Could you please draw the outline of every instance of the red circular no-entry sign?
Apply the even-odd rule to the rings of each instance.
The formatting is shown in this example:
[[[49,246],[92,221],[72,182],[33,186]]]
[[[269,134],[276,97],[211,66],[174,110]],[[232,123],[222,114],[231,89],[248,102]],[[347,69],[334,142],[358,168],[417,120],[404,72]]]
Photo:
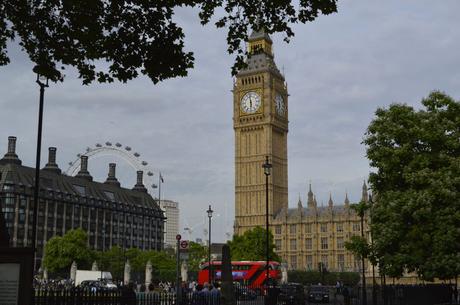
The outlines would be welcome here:
[[[180,249],[184,250],[187,249],[188,249],[189,245],[188,241],[186,240],[184,240],[180,242]]]

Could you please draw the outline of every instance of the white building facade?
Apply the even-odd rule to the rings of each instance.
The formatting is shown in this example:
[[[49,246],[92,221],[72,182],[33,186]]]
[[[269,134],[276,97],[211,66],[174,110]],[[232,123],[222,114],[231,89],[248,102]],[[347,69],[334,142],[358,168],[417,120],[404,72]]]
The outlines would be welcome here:
[[[164,215],[166,219],[164,230],[164,239],[165,247],[169,247],[174,248],[176,245],[176,235],[179,234],[179,203],[169,200],[160,200],[160,208],[164,211]]]

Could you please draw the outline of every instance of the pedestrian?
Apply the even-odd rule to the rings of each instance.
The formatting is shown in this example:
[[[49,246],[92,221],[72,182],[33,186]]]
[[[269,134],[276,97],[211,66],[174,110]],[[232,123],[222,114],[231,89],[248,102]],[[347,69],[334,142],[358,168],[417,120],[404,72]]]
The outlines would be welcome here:
[[[200,283],[196,286],[196,290],[193,292],[192,296],[191,305],[204,305],[206,304],[206,300],[203,291],[203,287]]]
[[[342,290],[342,294],[344,299],[344,305],[350,305],[350,294],[349,290],[347,286],[343,286]]]
[[[218,305],[220,304],[220,300],[221,294],[219,289],[219,285],[216,281],[211,287],[211,289],[209,293],[210,295],[210,303],[208,304],[214,305]]]
[[[336,294],[336,296],[340,294],[340,292],[341,286],[340,281],[337,281],[335,286],[336,290],[335,296]]]
[[[136,294],[134,290],[134,283],[130,282],[128,285],[124,286],[123,287],[121,293],[122,300],[121,305],[136,305]]]

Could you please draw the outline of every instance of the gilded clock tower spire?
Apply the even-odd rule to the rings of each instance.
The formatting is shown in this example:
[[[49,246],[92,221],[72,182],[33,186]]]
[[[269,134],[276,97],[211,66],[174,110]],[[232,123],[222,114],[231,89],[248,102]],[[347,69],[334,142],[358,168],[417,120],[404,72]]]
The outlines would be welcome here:
[[[262,166],[267,155],[273,165],[272,173],[269,177],[269,217],[271,218],[288,206],[287,149],[288,117],[288,95],[284,77],[278,69],[274,61],[271,37],[261,30],[252,32],[248,41],[248,48],[250,55],[246,60],[247,66],[237,74],[233,90],[234,104],[234,114],[233,118],[235,135],[235,234],[240,234],[257,226],[265,227],[265,177]]]

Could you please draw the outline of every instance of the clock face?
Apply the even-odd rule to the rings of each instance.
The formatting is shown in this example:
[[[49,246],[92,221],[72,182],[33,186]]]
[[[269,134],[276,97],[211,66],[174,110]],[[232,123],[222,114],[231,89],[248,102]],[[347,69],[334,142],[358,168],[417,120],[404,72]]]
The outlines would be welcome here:
[[[261,104],[261,99],[259,95],[255,92],[251,91],[245,94],[241,100],[241,108],[245,113],[250,114],[254,113],[260,108]]]
[[[276,111],[278,115],[282,116],[284,115],[286,111],[286,107],[282,95],[278,94],[276,94],[275,99],[275,105]]]

